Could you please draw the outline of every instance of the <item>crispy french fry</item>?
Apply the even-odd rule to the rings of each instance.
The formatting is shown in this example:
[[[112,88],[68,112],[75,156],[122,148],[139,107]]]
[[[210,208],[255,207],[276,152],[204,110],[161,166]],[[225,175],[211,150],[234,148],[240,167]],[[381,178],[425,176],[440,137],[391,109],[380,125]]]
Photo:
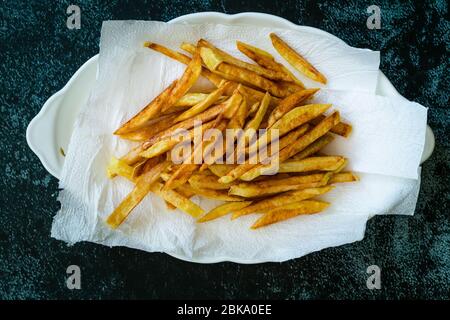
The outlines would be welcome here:
[[[245,128],[246,130],[251,129],[257,130],[259,127],[266,113],[268,107],[270,103],[271,97],[270,95],[267,91],[264,97],[259,105],[259,107],[256,112],[255,116],[246,124]]]
[[[177,129],[184,129],[188,130],[194,127],[195,123],[199,122],[201,123],[205,123],[211,120],[216,118],[224,109],[224,105],[220,104],[212,107],[193,117],[177,123],[173,125],[169,128],[159,133],[146,142],[142,148],[146,149],[155,143],[165,138],[172,136]]]
[[[146,158],[152,158],[162,154],[170,150],[179,143],[183,140],[183,136],[179,135],[177,136],[174,131],[174,136],[168,137],[157,142],[150,147],[144,151],[140,153],[140,156]],[[201,135],[206,130],[211,128],[215,125],[214,121],[210,121],[200,126],[197,131],[196,128],[189,130],[189,135],[184,138],[191,140],[195,139],[195,134],[197,133]]]
[[[257,101],[255,102],[254,102],[251,106],[249,110],[249,116],[254,116],[259,109],[260,104],[261,103]]]
[[[271,32],[270,36],[272,43],[274,47],[283,58],[296,69],[303,74],[313,80],[321,83],[326,84],[327,80],[323,74],[322,74],[302,56],[297,52],[293,49],[285,42],[275,34]]]
[[[213,209],[205,215],[199,219],[198,218],[197,222],[202,223],[213,220],[228,214],[236,210],[238,210],[244,208],[252,203],[251,201],[240,201],[242,202],[237,202],[225,203]]]
[[[241,216],[246,215],[253,213],[261,213],[269,211],[269,210],[284,206],[284,205],[312,198],[326,193],[334,188],[329,186],[323,186],[325,187],[313,188],[309,188],[301,190],[296,190],[277,195],[261,200],[252,203],[251,205],[239,210],[235,210],[231,218],[233,220]]]
[[[173,106],[181,97],[185,95],[190,88],[194,85],[200,75],[201,71],[202,71],[201,58],[199,54],[195,54],[192,59],[187,66],[181,78],[177,81],[176,85],[171,92],[165,103],[163,105],[161,110],[164,112]]]
[[[326,173],[313,173],[313,174],[294,176],[289,176],[282,178],[277,178],[275,179],[271,177],[263,179],[258,181],[251,184],[262,188],[283,185],[291,185],[304,184],[316,182],[327,182],[330,180],[325,178]]]
[[[231,186],[228,193],[232,195],[248,198],[260,197],[295,190],[300,190],[310,188],[315,188],[323,186],[328,182],[329,178],[325,179],[321,179],[324,181],[302,183],[300,184],[286,184],[270,185],[262,187],[255,183],[241,183]]]
[[[350,182],[359,181],[359,177],[354,174],[355,173],[349,172],[343,172],[335,174],[330,178],[329,183],[330,184],[339,183]]]
[[[245,199],[239,196],[229,195],[227,192],[223,190],[206,189],[202,188],[193,187],[192,185],[186,184],[178,187],[181,189],[186,190],[193,192],[198,195],[200,195],[204,197],[216,200],[227,201],[231,202],[242,201]]]
[[[305,200],[303,201],[291,203],[279,208],[274,209],[266,213],[255,222],[250,228],[255,229],[271,224],[292,218],[299,215],[308,214],[312,214],[320,212],[326,209],[329,205],[329,203],[321,201],[311,200]]]
[[[190,157],[185,160],[174,173],[164,186],[164,190],[177,188],[187,182],[190,177],[200,166],[200,164],[196,164],[195,161],[199,156],[203,159],[204,150],[213,147],[216,141],[209,141],[204,143],[205,148],[201,145],[195,148],[193,152]],[[226,121],[220,121],[216,123],[217,127],[216,128],[221,131],[225,129]],[[220,114],[218,118],[220,120]]]
[[[288,76],[282,72],[261,67],[261,66],[248,63],[238,59],[219,49],[207,41],[202,39],[197,43],[201,47],[205,47],[211,50],[216,56],[220,57],[221,61],[234,65],[238,67],[252,72],[260,76],[273,80],[279,80],[292,81],[292,79]]]
[[[169,163],[167,162],[161,162],[145,173],[136,179],[136,185],[132,192],[128,194],[128,195],[110,215],[107,219],[107,223],[111,228],[115,229],[127,218],[130,213],[142,200],[151,190],[151,186],[159,177],[161,173],[168,167]]]
[[[343,165],[346,161],[344,157],[338,156],[324,156],[322,157],[313,157],[305,158],[301,160],[297,160],[287,161],[280,164],[279,171],[280,173],[297,172],[305,172],[318,170],[321,171],[332,171],[336,170]]]
[[[179,107],[184,109],[190,107],[192,107],[201,102],[207,98],[209,94],[205,93],[187,93],[176,102],[173,107]]]
[[[210,175],[194,174],[188,180],[190,185],[195,188],[203,189],[224,190],[228,190],[232,184],[225,184],[219,183],[217,177],[214,175]]]
[[[164,115],[153,120],[146,124],[142,127],[136,130],[119,135],[123,139],[142,142],[147,140],[158,134],[158,133],[171,127],[174,121],[179,114],[175,112],[174,114]]]
[[[348,137],[350,134],[352,130],[352,126],[349,124],[342,122],[340,122],[337,124],[330,130],[331,132],[344,137]],[[325,116],[323,115],[321,115],[316,118],[312,120],[311,119],[311,123],[315,125],[317,124],[325,118]]]
[[[128,165],[128,164],[121,160],[114,157],[112,157],[108,165],[107,170],[107,174],[108,178],[112,178],[118,175],[124,177],[132,182],[133,178],[133,166]]]
[[[156,183],[151,188],[153,192],[161,197],[166,201],[170,203],[179,209],[187,213],[193,217],[197,218],[204,214],[204,210],[193,202],[178,192],[174,190],[164,190],[162,184]]]
[[[281,118],[287,113],[293,109],[298,106],[303,102],[312,97],[319,89],[317,88],[313,88],[311,89],[307,89],[301,90],[291,94],[282,100],[280,102],[275,108],[270,115],[268,122],[268,126],[271,127],[275,122]]]
[[[315,154],[316,153],[322,149],[332,141],[334,140],[334,138],[332,134],[328,133],[318,139],[303,150],[292,157],[293,160],[300,160],[308,157]]]
[[[224,92],[230,84],[229,82],[224,82],[219,88],[215,90],[211,93],[203,100],[198,103],[191,108],[187,110],[177,117],[174,122],[178,122],[192,117],[202,112],[208,108],[216,102],[222,96]]]
[[[238,50],[254,61],[259,65],[265,68],[276,71],[286,74],[288,78],[295,82],[300,88],[304,88],[303,83],[298,79],[283,65],[275,61],[275,58],[269,53],[263,50],[237,40],[237,46]]]
[[[278,154],[273,155],[280,164],[302,150],[328,132],[332,127],[338,123],[340,119],[339,112],[336,111],[331,115],[327,117],[293,143],[280,150]],[[244,164],[236,168],[226,176],[219,179],[219,182],[228,183],[239,177],[245,181],[250,181],[271,169],[271,165],[252,165]]]
[[[210,164],[209,167],[210,171],[219,178],[228,174],[235,166],[234,164]]]
[[[182,63],[187,65],[191,62],[191,58],[181,53],[177,52],[158,44],[147,42],[144,45],[169,57]],[[205,68],[202,68],[201,73],[204,77],[208,79],[212,84],[218,85],[223,79],[217,75],[214,74]],[[194,45],[194,49],[192,53],[193,55],[196,49],[196,48]]]
[[[283,97],[288,96],[289,92],[280,88],[276,83],[259,75],[254,72],[226,62],[218,55],[214,53],[211,49],[204,47],[200,48],[200,54],[204,63],[210,71],[217,74],[226,79],[243,83],[244,84],[256,87],[269,92],[276,97]]]
[[[172,93],[179,81],[175,80],[161,93],[155,98],[136,115],[125,123],[118,129],[114,133],[115,135],[119,135],[133,131],[139,129],[139,127],[145,125],[145,123],[155,117],[162,111],[163,106],[167,101]]]
[[[248,115],[248,111],[249,111],[247,102],[245,98],[242,98],[241,102],[235,114],[231,119],[227,127],[231,129],[239,129],[244,127],[246,119]]]

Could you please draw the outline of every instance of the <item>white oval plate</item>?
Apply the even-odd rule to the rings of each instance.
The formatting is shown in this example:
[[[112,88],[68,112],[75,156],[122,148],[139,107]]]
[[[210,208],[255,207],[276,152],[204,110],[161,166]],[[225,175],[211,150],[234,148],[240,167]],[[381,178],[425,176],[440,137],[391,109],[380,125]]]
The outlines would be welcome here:
[[[46,170],[55,177],[59,179],[64,161],[64,156],[61,151],[67,151],[75,119],[80,109],[86,102],[95,82],[98,64],[98,54],[82,65],[63,88],[48,99],[41,110],[28,125],[26,136],[28,145],[39,158]],[[324,31],[311,27],[296,25],[285,19],[272,15],[260,13],[243,13],[232,15],[214,12],[203,12],[185,15],[169,21],[169,23],[216,23],[234,25],[249,25],[300,30],[314,32],[334,39],[338,38]],[[376,93],[383,96],[391,96],[402,97],[383,73],[380,70],[377,86]],[[432,130],[427,126],[425,147],[422,157],[422,162],[428,159],[433,151],[435,142]]]

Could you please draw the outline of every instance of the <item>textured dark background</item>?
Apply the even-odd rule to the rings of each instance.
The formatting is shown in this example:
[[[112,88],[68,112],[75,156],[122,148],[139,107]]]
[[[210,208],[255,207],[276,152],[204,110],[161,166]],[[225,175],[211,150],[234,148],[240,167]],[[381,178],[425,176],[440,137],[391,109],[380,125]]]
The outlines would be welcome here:
[[[449,161],[449,77],[448,73],[449,27],[447,1],[293,1],[202,1],[190,0],[134,1],[2,1],[0,5],[0,91],[1,190],[0,200],[0,299],[153,298],[278,298],[287,299],[346,298],[393,299],[404,298],[441,299],[450,297],[450,266]],[[135,19],[167,21],[180,15],[201,11],[219,11],[229,13],[249,11],[266,12],[286,18],[295,23],[317,27],[336,35],[352,46],[381,50],[381,68],[401,94],[429,108],[429,122],[436,136],[436,148],[433,155],[423,166],[423,181],[416,213],[413,217],[395,216],[378,216],[368,222],[365,239],[359,242],[314,253],[302,258],[279,264],[241,265],[230,263],[199,265],[180,261],[163,254],[152,254],[125,248],[109,248],[84,242],[71,247],[49,237],[52,219],[59,207],[57,180],[48,174],[26,144],[25,133],[28,123],[38,112],[48,97],[60,89],[83,63],[97,52],[102,20],[112,19]],[[70,291],[65,287],[66,267],[72,264],[80,265],[82,273],[82,289]],[[382,289],[373,291],[366,289],[366,268],[374,263],[382,268]],[[71,3],[79,5],[82,13],[81,30],[68,30],[66,26],[66,8]],[[372,4],[381,6],[382,30],[367,30],[367,7]]]

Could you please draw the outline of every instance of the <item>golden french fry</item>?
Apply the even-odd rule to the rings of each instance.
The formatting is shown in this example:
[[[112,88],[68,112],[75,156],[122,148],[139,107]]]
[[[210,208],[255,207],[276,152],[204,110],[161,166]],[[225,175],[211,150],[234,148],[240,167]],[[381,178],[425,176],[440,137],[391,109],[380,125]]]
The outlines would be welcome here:
[[[120,135],[120,138],[133,141],[137,141],[142,142],[147,140],[158,134],[158,133],[171,127],[175,118],[180,114],[174,113],[172,114],[164,115],[160,117],[151,120],[147,123],[141,127],[137,129]]]
[[[313,157],[305,158],[301,160],[293,160],[284,162],[279,165],[279,173],[298,172],[305,172],[318,170],[319,171],[334,171],[341,167],[346,161],[344,157],[338,156],[325,156],[321,157]]]
[[[168,189],[170,190],[164,190],[162,184],[157,183],[152,186],[153,192],[161,197],[166,201],[170,203],[179,209],[187,213],[193,217],[197,218],[204,214],[204,210],[193,202],[178,192],[174,190]]]
[[[205,215],[199,219],[196,221],[200,223],[210,221],[228,214],[228,213],[244,208],[252,203],[251,201],[240,201],[242,202],[237,202],[225,203],[213,209]]]
[[[230,129],[239,129],[244,127],[246,119],[248,115],[248,111],[249,111],[247,102],[245,98],[243,98],[235,114],[231,119],[229,122],[227,127]]]
[[[162,111],[163,105],[167,102],[175,87],[176,87],[179,81],[175,80],[161,93],[155,98],[136,115],[125,123],[118,129],[113,133],[116,135],[120,135],[137,129],[156,116]]]
[[[112,157],[108,165],[107,170],[107,174],[108,178],[112,178],[116,176],[117,175],[124,177],[129,180],[133,182],[133,166],[129,165],[123,161],[114,157]]]
[[[243,83],[244,84],[252,86],[268,91],[273,95],[277,97],[285,97],[290,93],[286,90],[283,90],[274,82],[257,74],[254,72],[226,62],[218,55],[214,53],[211,49],[204,47],[200,48],[200,54],[204,63],[210,71],[217,74],[226,79]]]
[[[302,56],[276,35],[271,32],[270,36],[272,43],[274,47],[283,58],[296,69],[303,74],[311,79],[321,83],[326,84],[328,79],[322,74]]]
[[[211,93],[203,100],[198,103],[191,108],[187,110],[177,117],[174,122],[178,122],[192,117],[202,112],[219,100],[219,99],[227,88],[227,87],[230,83],[229,82],[225,82],[225,83]]]
[[[191,186],[195,188],[202,189],[224,190],[228,190],[232,184],[223,184],[218,182],[217,176],[213,175],[212,175],[195,174],[190,177],[188,181]]]
[[[251,106],[249,110],[249,116],[253,115],[254,116],[259,109],[260,104],[261,103],[257,101],[255,102],[251,105]]]
[[[331,132],[344,137],[348,137],[350,134],[352,130],[352,126],[349,124],[342,122],[340,122],[337,124],[330,130]],[[315,125],[317,124],[325,118],[325,116],[323,115],[321,115],[316,118],[312,120],[311,119],[311,123]]]
[[[266,196],[289,191],[296,190],[300,190],[310,188],[315,188],[320,187],[326,185],[326,182],[318,181],[320,182],[312,182],[297,184],[284,184],[269,186],[261,187],[254,183],[242,183],[231,186],[228,192],[229,194],[246,198],[250,198]],[[327,178],[323,180],[328,180]]]
[[[227,191],[221,190],[208,189],[193,187],[193,186],[189,184],[184,184],[186,185],[179,186],[179,188],[185,190],[193,192],[198,195],[200,195],[204,197],[216,200],[226,201],[233,202],[239,201],[239,202],[244,200],[244,198],[238,196],[230,195],[229,195]]]
[[[199,54],[195,54],[192,59],[187,66],[181,78],[177,81],[176,85],[171,92],[165,103],[163,105],[161,110],[164,112],[173,106],[181,97],[185,95],[188,91],[195,83],[200,75],[201,71],[202,71],[201,58]]]
[[[260,76],[273,80],[278,80],[293,81],[290,77],[283,73],[278,71],[264,68],[258,65],[251,64],[238,59],[219,49],[207,41],[202,39],[197,43],[201,47],[205,47],[211,50],[214,54],[216,56],[222,61],[227,63],[238,67],[252,72]]]
[[[303,83],[298,79],[283,65],[275,61],[275,58],[269,53],[263,50],[237,40],[237,46],[238,50],[254,61],[259,65],[265,68],[276,71],[286,74],[287,78],[289,78],[297,84],[300,88],[304,89]]]
[[[251,129],[257,130],[259,127],[265,115],[267,110],[270,103],[271,97],[270,95],[267,91],[264,97],[259,105],[259,107],[256,112],[255,116],[246,124],[245,128],[246,130]]]
[[[303,150],[292,157],[293,160],[300,160],[308,157],[315,154],[316,153],[322,149],[334,139],[333,135],[329,133],[328,133],[323,136],[311,144]]]
[[[223,111],[224,105],[220,104],[212,107],[193,117],[177,123],[173,125],[169,128],[160,132],[144,143],[143,149],[146,149],[155,143],[165,138],[172,136],[177,129],[184,129],[188,130],[194,127],[197,122],[204,123],[216,118],[219,114]]]
[[[194,54],[196,49],[196,46],[193,44],[185,42],[183,42],[180,46],[181,49],[186,51],[187,52],[191,54]]]
[[[306,188],[308,189],[290,191],[282,194],[273,196],[265,199],[254,202],[251,205],[239,210],[235,210],[231,218],[233,220],[241,216],[246,215],[253,213],[261,213],[269,211],[269,210],[284,206],[284,205],[312,198],[326,193],[334,188],[326,185],[325,187],[313,188]]]
[[[181,53],[177,52],[158,44],[147,42],[143,45],[151,49],[152,49],[182,63],[187,65],[191,62],[191,58]],[[201,73],[204,77],[208,79],[212,84],[218,85],[223,79],[217,75],[214,74],[205,68],[202,68]],[[193,55],[196,49],[196,48],[194,45],[194,49],[192,53]]]
[[[205,93],[187,93],[176,102],[173,106],[174,107],[179,107],[184,109],[190,107],[192,107],[199,103],[203,101],[207,98],[209,94]]]
[[[350,182],[359,181],[359,177],[354,174],[355,173],[349,172],[340,172],[342,173],[337,173],[332,176],[329,181],[329,184],[339,183]]]
[[[219,178],[228,174],[235,166],[234,164],[210,164],[209,167],[210,171]]]
[[[330,108],[332,104],[310,104],[298,107],[297,107],[288,112],[280,119],[271,126],[270,129],[280,129],[279,135],[281,136],[293,129],[307,122],[316,117]]]
[[[192,140],[195,138],[195,134],[197,133],[201,135],[206,130],[214,126],[214,121],[210,121],[202,125],[198,128],[196,128],[189,130],[189,135],[185,137],[181,135],[177,136],[174,132],[174,136],[168,137],[157,142],[150,147],[144,151],[140,153],[140,156],[146,158],[152,158],[162,154],[170,150],[179,143],[185,138]]]
[[[168,167],[169,163],[167,162],[161,162],[153,167],[148,171],[137,178],[135,187],[132,192],[128,194],[128,195],[119,205],[109,216],[106,221],[109,226],[114,229],[118,227],[128,216],[130,213],[142,200],[151,190],[151,186],[159,177],[162,172]]]
[[[305,184],[309,183],[325,181],[324,179],[326,173],[314,173],[314,174],[294,176],[289,176],[282,178],[278,178],[268,177],[259,181],[253,183],[251,184],[262,188],[283,185],[288,185]]]
[[[274,209],[266,213],[255,222],[250,228],[255,229],[271,224],[292,218],[299,215],[308,214],[312,214],[320,212],[326,209],[329,205],[329,203],[321,201],[311,200],[303,200],[305,201],[296,202],[288,204],[279,208]]]
[[[273,156],[280,164],[302,150],[328,132],[332,127],[338,123],[340,119],[339,112],[336,111],[331,115],[327,117],[293,143],[280,150],[281,151]],[[263,165],[259,164],[255,165],[244,164],[236,168],[226,176],[219,179],[219,182],[228,183],[239,177],[243,180],[247,181],[251,181],[265,172],[271,169],[271,165]]]
[[[319,89],[317,88],[308,89],[300,90],[296,92],[291,94],[282,100],[280,102],[275,108],[270,115],[268,122],[268,126],[271,127],[275,122],[281,118],[287,113],[293,109],[298,106],[303,102],[312,97]]]

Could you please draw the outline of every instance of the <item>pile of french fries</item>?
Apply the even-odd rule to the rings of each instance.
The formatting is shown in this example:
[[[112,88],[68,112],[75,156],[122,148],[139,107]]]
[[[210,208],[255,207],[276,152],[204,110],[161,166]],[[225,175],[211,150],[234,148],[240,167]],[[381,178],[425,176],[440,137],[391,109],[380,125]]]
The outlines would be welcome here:
[[[348,161],[344,156],[325,155],[320,151],[333,140],[335,135],[347,137],[352,129],[351,125],[341,122],[338,110],[329,114],[330,104],[312,104],[308,102],[319,89],[305,87],[299,79],[269,53],[246,43],[237,41],[237,49],[255,63],[251,63],[235,58],[202,38],[197,44],[182,43],[181,47],[187,54],[175,51],[158,44],[146,42],[144,46],[187,65],[182,77],[174,81],[136,115],[113,133],[121,138],[140,143],[121,158],[112,158],[107,170],[110,178],[118,176],[126,178],[134,184],[134,188],[110,215],[106,222],[113,228],[117,228],[148,193],[153,193],[164,199],[168,208],[173,209],[177,208],[192,216],[200,223],[206,222],[228,214],[234,219],[249,214],[260,214],[251,228],[255,229],[297,216],[318,213],[328,207],[329,203],[313,199],[330,191],[336,183],[357,181],[358,177],[351,172],[343,171]],[[260,138],[253,142],[243,141],[248,158],[242,163],[230,163],[224,160],[226,148],[237,148],[238,140],[232,145],[224,145],[224,151],[209,156],[209,160],[199,164],[192,161],[194,156],[205,160],[206,151],[216,142],[210,141],[192,149],[192,153],[181,162],[173,162],[172,150],[181,140],[175,139],[173,133],[181,129],[188,130],[189,134],[184,139],[203,138],[202,133],[209,129],[216,129],[223,133],[226,129],[260,130],[266,128],[265,136],[276,131],[278,136],[276,156],[280,170],[274,175],[266,175],[270,166],[262,161],[251,161],[252,150],[261,147],[271,149],[274,145],[270,137],[264,140]],[[306,77],[326,85],[327,79],[303,57],[273,32],[269,37],[277,52],[294,68]],[[207,213],[189,198],[196,195],[225,202]],[[189,92],[200,76],[205,77],[216,87],[208,93]],[[193,127],[200,122],[200,131]]]

